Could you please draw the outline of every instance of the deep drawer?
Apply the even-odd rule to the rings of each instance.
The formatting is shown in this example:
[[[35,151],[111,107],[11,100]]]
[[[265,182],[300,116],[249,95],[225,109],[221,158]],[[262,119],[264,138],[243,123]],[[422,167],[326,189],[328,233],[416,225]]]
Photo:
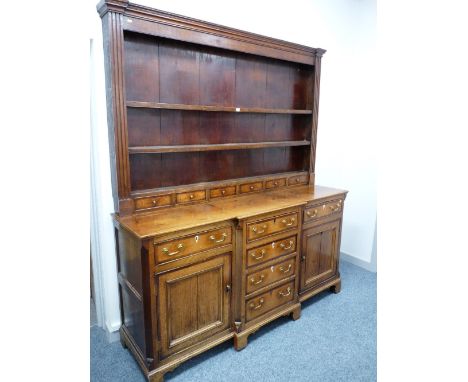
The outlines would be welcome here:
[[[155,261],[159,264],[190,255],[195,253],[205,251],[214,248],[224,246],[232,242],[232,234],[230,226],[205,231],[171,240],[155,244]]]
[[[343,204],[341,199],[337,200],[310,207],[306,207],[304,210],[304,215],[303,219],[304,223],[326,216],[336,213],[341,213]]]
[[[247,240],[250,241],[258,239],[272,234],[277,233],[288,230],[288,229],[297,228],[298,224],[298,212],[294,212],[284,215],[276,216],[265,220],[247,224]]]
[[[293,299],[294,295],[294,281],[292,281],[279,287],[273,289],[257,297],[250,299],[246,301],[246,320],[249,321],[273,309],[289,302]]]
[[[251,293],[261,288],[271,284],[275,282],[289,277],[295,274],[295,258],[291,258],[278,264],[268,267],[258,271],[246,276],[246,290],[247,294]]]
[[[270,243],[247,251],[247,266],[252,266],[257,265],[280,256],[288,254],[296,251],[296,236],[291,236],[291,237]]]

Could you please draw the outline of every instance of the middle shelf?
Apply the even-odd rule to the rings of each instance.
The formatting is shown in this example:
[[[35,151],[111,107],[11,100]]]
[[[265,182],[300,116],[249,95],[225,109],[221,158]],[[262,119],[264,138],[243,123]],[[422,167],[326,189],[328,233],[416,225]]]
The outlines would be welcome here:
[[[215,151],[226,150],[231,150],[254,149],[260,148],[281,147],[304,146],[309,146],[311,141],[303,140],[299,141],[289,141],[267,142],[243,143],[206,144],[184,145],[145,146],[140,146],[128,147],[129,154],[156,153],[187,152]]]

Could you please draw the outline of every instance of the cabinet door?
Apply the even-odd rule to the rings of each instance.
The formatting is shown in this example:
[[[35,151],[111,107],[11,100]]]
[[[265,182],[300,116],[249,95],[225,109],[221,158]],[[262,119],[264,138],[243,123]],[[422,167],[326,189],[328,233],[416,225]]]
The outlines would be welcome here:
[[[213,259],[164,274],[159,276],[158,287],[158,300],[161,349],[161,359],[190,346],[212,335],[229,327],[230,311],[231,253],[218,256]]]
[[[337,270],[338,253],[339,249],[338,246],[340,230],[340,220],[307,229],[303,231],[302,240],[301,284],[300,286],[301,292],[308,289],[329,278],[335,274]]]

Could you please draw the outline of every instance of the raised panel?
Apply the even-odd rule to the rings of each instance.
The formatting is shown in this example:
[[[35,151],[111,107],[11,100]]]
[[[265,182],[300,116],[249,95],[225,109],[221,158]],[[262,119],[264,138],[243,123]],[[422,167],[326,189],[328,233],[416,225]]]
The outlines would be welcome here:
[[[166,273],[159,276],[158,285],[158,301],[159,307],[158,324],[160,328],[161,342],[161,359],[174,353],[189,347],[229,327],[230,307],[230,293],[226,287],[231,281],[231,254],[227,253],[204,262]]]
[[[212,270],[202,273],[197,276],[197,289],[198,293],[197,297],[198,317],[198,327],[202,328],[222,321],[222,316],[223,288],[222,284],[223,278],[219,268],[216,268]]]
[[[170,344],[182,337],[197,330],[198,329],[197,314],[197,308],[196,304],[198,292],[197,285],[197,278],[196,276],[170,282],[167,286],[167,293],[169,333]]]
[[[339,221],[335,221],[320,226],[304,230],[302,238],[302,251],[301,278],[301,291],[309,289],[323,281],[331,277],[336,273],[338,256]]]

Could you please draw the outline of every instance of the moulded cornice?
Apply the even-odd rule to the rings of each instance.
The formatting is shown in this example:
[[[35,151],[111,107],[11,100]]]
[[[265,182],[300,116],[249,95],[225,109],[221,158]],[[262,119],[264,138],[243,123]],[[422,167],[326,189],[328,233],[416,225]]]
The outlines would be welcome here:
[[[129,4],[129,0],[103,0],[98,3],[96,7],[99,14],[101,18],[108,12],[111,11],[117,13],[124,13],[127,8]]]
[[[320,48],[314,48],[303,45],[290,42],[240,30],[192,18],[163,11],[129,2],[125,0],[102,0],[97,7],[99,13],[102,18],[109,11],[125,14],[125,16],[137,18],[184,29],[215,35],[227,38],[291,52],[303,55],[320,57],[327,51]]]

